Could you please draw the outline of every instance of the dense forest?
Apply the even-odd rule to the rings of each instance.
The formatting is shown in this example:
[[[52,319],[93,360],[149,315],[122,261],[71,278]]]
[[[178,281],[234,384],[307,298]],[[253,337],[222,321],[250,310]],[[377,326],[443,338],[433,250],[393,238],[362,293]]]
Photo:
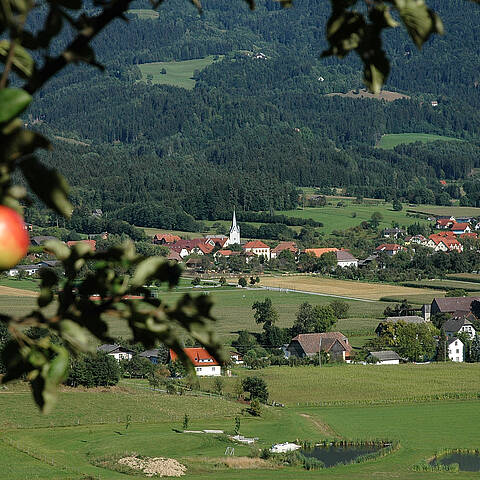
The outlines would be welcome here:
[[[480,21],[480,8],[463,1],[435,0],[432,5],[444,19],[447,35],[430,40],[419,53],[399,28],[385,36],[385,47],[392,60],[392,72],[385,89],[403,93],[407,97],[393,102],[327,95],[361,88],[361,68],[357,59],[319,59],[325,46],[324,28],[329,9],[327,2],[297,0],[293,9],[282,10],[276,1],[266,0],[252,14],[242,3],[229,0],[207,0],[203,17],[184,1],[170,0],[159,8],[159,18],[147,20],[131,15],[129,23],[115,22],[94,42],[97,57],[107,68],[104,74],[90,67],[69,68],[43,89],[26,116],[28,122],[56,139],[53,152],[46,154],[49,163],[64,173],[72,184],[75,203],[85,209],[100,208],[111,216],[138,225],[195,230],[196,220],[228,218],[233,205],[245,211],[267,211],[294,208],[298,200],[297,186],[344,187],[350,194],[404,199],[412,203],[446,203],[462,194],[459,188],[442,188],[438,179],[462,180],[468,177],[463,204],[476,204],[480,195],[475,178],[469,176],[480,164],[480,52],[475,37]],[[194,90],[155,84],[143,80],[138,64],[159,61],[199,59],[208,55],[225,56],[196,74]],[[392,150],[374,148],[384,133],[429,132],[458,138],[463,141],[401,145]],[[246,52],[262,52],[267,58],[257,60]],[[33,30],[42,12],[41,7],[31,22]],[[68,41],[69,30],[63,33],[63,44]],[[149,8],[140,2],[134,8]]]

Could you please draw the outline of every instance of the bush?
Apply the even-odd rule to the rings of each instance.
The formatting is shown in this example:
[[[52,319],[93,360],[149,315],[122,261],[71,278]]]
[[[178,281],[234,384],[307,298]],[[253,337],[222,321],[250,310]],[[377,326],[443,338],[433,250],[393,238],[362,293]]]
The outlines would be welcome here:
[[[80,385],[88,388],[98,386],[112,386],[118,384],[120,377],[120,367],[118,363],[113,357],[101,352],[90,356],[82,355],[72,360],[70,366],[70,372],[65,384],[76,387]]]
[[[254,398],[250,403],[249,407],[247,408],[247,412],[253,416],[260,417],[262,413],[262,410],[260,402],[258,399]]]
[[[252,400],[256,399],[263,403],[266,403],[268,399],[268,390],[266,382],[262,379],[258,377],[247,377],[242,380],[242,386],[244,391],[250,393],[250,399]]]

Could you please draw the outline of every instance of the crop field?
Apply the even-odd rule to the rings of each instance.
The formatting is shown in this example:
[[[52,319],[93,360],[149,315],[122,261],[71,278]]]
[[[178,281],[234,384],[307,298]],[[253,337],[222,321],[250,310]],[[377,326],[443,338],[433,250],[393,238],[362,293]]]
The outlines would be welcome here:
[[[480,283],[480,274],[468,273],[459,273],[455,274],[448,274],[447,277],[453,280],[464,281],[466,281],[476,283]]]
[[[417,286],[420,288],[427,288],[444,290],[449,289],[462,289],[473,294],[478,294],[480,291],[480,283],[473,282],[465,280],[465,281],[458,280],[442,279],[435,279],[433,280],[428,280],[416,281],[404,282],[403,285],[408,286]]]
[[[364,299],[371,300],[378,300],[383,297],[398,296],[402,297],[421,294],[426,295],[430,294],[438,297],[443,296],[442,291],[423,289],[420,291],[416,288],[385,284],[332,279],[316,276],[305,276],[286,275],[282,276],[268,276],[262,277],[262,285],[281,288],[288,288],[296,290]]]
[[[139,455],[175,458],[187,467],[186,479],[257,479],[261,480],[331,478],[342,480],[381,478],[398,478],[414,480],[451,478],[452,473],[412,471],[412,466],[444,448],[478,448],[478,400],[461,399],[463,394],[474,393],[479,371],[478,365],[437,365],[366,366],[354,365],[323,367],[277,367],[254,372],[267,380],[272,399],[287,398],[289,404],[284,408],[264,407],[262,417],[254,418],[240,412],[243,404],[214,397],[171,396],[146,390],[125,388],[81,390],[67,389],[61,393],[56,410],[48,416],[42,416],[35,409],[25,386],[17,384],[0,391],[2,410],[0,450],[2,457],[2,478],[13,480],[82,479],[88,475],[103,480],[143,478],[120,473],[94,465],[96,458],[115,459],[134,452]],[[304,439],[314,442],[328,439],[372,440],[380,438],[400,442],[400,449],[381,458],[347,466],[337,466],[324,471],[308,472],[299,467],[282,467],[246,458],[253,451],[250,447],[230,442],[225,436],[219,435],[175,433],[175,429],[181,429],[184,414],[190,415],[189,430],[220,429],[230,434],[234,427],[234,416],[241,415],[240,434],[258,438],[255,449],[268,447],[274,443]],[[460,400],[421,400],[424,395],[458,393]],[[227,461],[224,452],[227,446],[233,446],[236,454]],[[471,472],[455,473],[455,478],[472,480]],[[318,403],[329,401],[330,405],[317,406],[305,405],[306,401]],[[451,428],[453,418],[457,428]],[[127,426],[128,414],[132,420]]]
[[[456,217],[469,217],[471,216],[476,217],[480,216],[480,208],[476,207],[445,206],[423,205],[417,205],[415,206],[409,206],[407,211],[413,212],[427,214],[434,216],[436,215],[441,216],[445,216],[452,215]]]
[[[376,204],[372,202],[356,204],[351,200],[334,200],[332,205],[327,205],[324,207],[313,207],[297,208],[296,210],[278,211],[276,213],[299,218],[310,218],[316,221],[323,223],[324,227],[320,228],[320,232],[330,234],[335,230],[343,230],[357,226],[363,221],[369,221],[374,212],[378,212],[382,214],[383,218],[379,225],[379,229],[390,228],[393,222],[397,223],[401,226],[408,226],[417,222],[421,224],[430,225],[430,222],[425,219],[407,215],[405,208],[401,211],[394,211],[391,204],[378,200]],[[339,201],[343,206],[336,206]]]
[[[214,56],[209,56],[204,58],[191,60],[164,62],[156,62],[141,64],[138,65],[142,74],[142,79],[145,81],[150,80],[152,84],[162,84],[185,88],[190,90],[194,88],[196,82],[193,78],[195,70],[201,70],[214,62]],[[163,68],[167,72],[162,74]],[[224,56],[218,56],[219,60]]]
[[[419,142],[425,143],[435,141],[463,141],[456,138],[445,136],[431,134],[419,133],[404,133],[400,134],[386,134],[382,136],[376,148],[392,149],[398,145]]]

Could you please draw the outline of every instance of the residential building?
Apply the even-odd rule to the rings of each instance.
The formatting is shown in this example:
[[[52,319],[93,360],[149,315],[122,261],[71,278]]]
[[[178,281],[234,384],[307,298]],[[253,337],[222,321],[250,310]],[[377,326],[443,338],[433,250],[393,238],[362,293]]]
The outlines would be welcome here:
[[[452,337],[454,338],[449,338],[447,342],[448,346],[448,357],[451,361],[456,362],[464,362],[464,345],[462,341],[456,337]]]
[[[450,228],[451,231],[456,235],[460,235],[465,233],[469,233],[471,232],[471,228],[469,224],[470,223],[460,223],[454,222]]]
[[[67,246],[70,248],[78,244],[87,244],[94,253],[96,249],[96,241],[94,240],[80,240],[78,241],[69,241],[67,242]]]
[[[376,252],[380,253],[381,252],[382,252],[390,256],[392,256],[405,249],[406,248],[402,246],[397,244],[381,244],[376,248]]]
[[[312,357],[319,354],[320,350],[329,354],[334,359],[346,361],[350,359],[352,348],[349,343],[347,337],[340,332],[326,332],[323,333],[299,334],[293,338],[287,348],[291,356],[302,357]]]
[[[296,243],[292,241],[284,241],[279,243],[276,247],[271,250],[271,259],[277,258],[280,253],[286,250],[290,251],[291,252],[296,256],[298,252],[298,249]]]
[[[159,349],[151,349],[140,353],[138,357],[145,358],[155,365],[159,363]]]
[[[243,247],[244,252],[250,252],[257,256],[264,256],[268,261],[270,258],[270,247],[263,242],[259,240],[255,240],[246,243]]]
[[[397,239],[397,238],[405,236],[407,232],[403,229],[397,228],[388,228],[383,230],[383,236],[386,238],[393,238]]]
[[[455,317],[448,320],[443,324],[443,329],[448,337],[456,337],[460,333],[466,333],[471,340],[476,336],[476,331],[474,327],[472,322],[466,317],[469,315],[464,315],[466,316]]]
[[[211,356],[205,348],[191,347],[193,348],[185,348],[184,351],[192,363],[194,367],[197,376],[221,376],[221,366],[213,356]],[[178,360],[177,354],[172,350],[170,350],[170,362],[174,362]]]
[[[31,244],[34,246],[40,246],[47,242],[48,241],[55,240],[59,241],[57,240],[59,239],[53,236],[46,236],[40,235],[42,236],[37,236],[31,237]]]
[[[358,266],[358,259],[353,256],[349,251],[345,250],[337,250],[335,253],[337,260],[337,266],[342,268],[346,268],[348,267],[353,268],[357,268]]]
[[[395,352],[391,350],[387,350],[383,351],[370,351],[366,361],[376,359],[375,364],[378,365],[399,365],[401,357]]]
[[[43,265],[37,264],[33,264],[35,265],[18,265],[14,267],[13,267],[7,271],[7,275],[12,277],[17,276],[21,273],[19,272],[25,272],[25,274],[30,276],[35,274],[41,269]]]
[[[160,234],[156,234],[153,238],[153,243],[156,244],[163,245],[168,244],[172,244],[176,242],[181,240],[181,238],[177,235],[166,233],[162,233]]]
[[[448,313],[453,314],[457,312],[463,312],[467,313],[471,311],[471,305],[473,301],[480,301],[480,297],[446,297],[444,298],[434,298],[434,299],[431,305],[431,314],[433,315],[439,313]]]
[[[338,251],[338,249],[333,247],[331,248],[312,248],[306,249],[305,248],[304,253],[312,255],[318,258],[319,258],[326,253],[334,253]]]
[[[445,230],[450,228],[455,222],[456,221],[454,217],[438,217],[436,221],[435,229],[443,229]]]
[[[97,348],[97,351],[105,353],[110,356],[114,357],[117,361],[124,360],[131,360],[136,351],[121,346],[117,344],[103,344]]]

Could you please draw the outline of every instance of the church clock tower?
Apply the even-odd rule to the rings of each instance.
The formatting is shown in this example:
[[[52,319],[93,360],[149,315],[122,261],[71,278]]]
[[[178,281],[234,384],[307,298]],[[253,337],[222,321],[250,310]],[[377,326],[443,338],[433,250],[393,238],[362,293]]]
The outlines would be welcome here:
[[[228,245],[234,244],[239,244],[240,246],[240,228],[237,223],[236,218],[235,209],[233,213],[232,225],[230,229]]]

